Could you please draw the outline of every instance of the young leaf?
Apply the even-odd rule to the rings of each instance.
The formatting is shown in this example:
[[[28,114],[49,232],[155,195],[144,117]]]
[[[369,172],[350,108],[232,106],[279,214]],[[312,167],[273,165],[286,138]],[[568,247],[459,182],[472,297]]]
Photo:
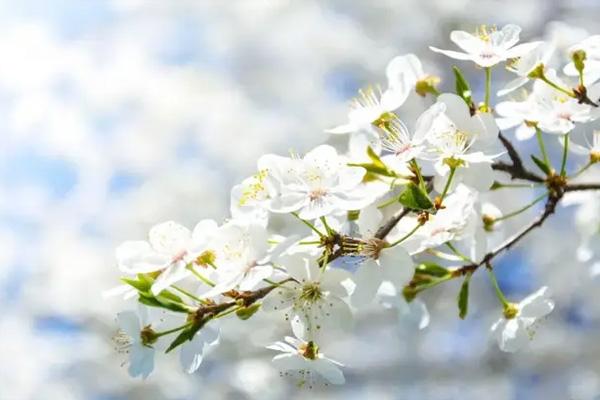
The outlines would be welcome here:
[[[236,315],[242,320],[246,320],[253,316],[260,308],[260,303],[255,303],[247,307],[243,307],[239,309],[236,311]]]
[[[551,170],[549,166],[546,163],[535,156],[533,155],[531,155],[531,157],[534,162],[546,175],[550,175],[551,174]]]
[[[406,185],[405,189],[399,197],[399,202],[406,207],[410,209],[419,210],[429,210],[433,208],[433,204],[429,198],[428,194],[424,190],[418,186],[411,182]]]
[[[447,269],[435,263],[427,262],[419,264],[416,268],[415,273],[423,274],[440,278],[446,277],[451,273]]]
[[[469,285],[470,282],[471,274],[467,274],[463,282],[459,292],[457,300],[459,309],[459,318],[464,319],[468,312]]]
[[[149,285],[145,282],[131,278],[123,277],[121,279],[122,282],[127,284],[131,286],[137,290],[141,292],[147,292],[151,289],[151,285]]]
[[[187,341],[191,341],[195,335],[210,319],[209,317],[205,317],[182,331],[174,340],[169,346],[164,353],[168,353],[180,345]]]
[[[470,87],[467,81],[459,68],[453,65],[453,71],[455,76],[456,84],[456,91],[457,95],[461,97],[465,101],[469,108],[473,108],[473,103],[471,95],[472,95]]]

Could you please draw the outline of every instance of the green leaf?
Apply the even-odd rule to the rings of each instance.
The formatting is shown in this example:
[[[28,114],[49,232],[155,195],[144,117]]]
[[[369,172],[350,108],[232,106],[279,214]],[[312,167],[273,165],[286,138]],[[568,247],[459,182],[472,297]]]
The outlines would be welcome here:
[[[425,262],[420,264],[416,267],[415,273],[427,275],[440,278],[445,277],[451,274],[447,269],[435,263],[429,262]]]
[[[396,177],[396,175],[393,171],[389,170],[385,164],[369,145],[367,148],[367,154],[372,163],[349,163],[348,166],[361,167],[367,170],[367,172],[373,174],[386,176],[391,177]]]
[[[191,327],[184,329],[174,340],[169,346],[165,352],[168,353],[180,345],[186,342],[187,341],[191,341],[198,330],[198,329],[193,330],[194,326],[191,326]]]
[[[236,311],[236,315],[242,320],[246,320],[253,316],[260,308],[261,304],[259,303],[255,303],[247,307],[244,307],[240,308]]]
[[[463,282],[459,292],[457,300],[458,304],[459,312],[459,318],[464,319],[468,312],[469,285],[471,276],[471,274],[467,274]]]
[[[411,182],[406,185],[405,189],[399,197],[399,202],[404,206],[410,209],[419,210],[430,210],[434,206],[427,193],[420,187]]]
[[[179,302],[170,299],[166,297],[162,294],[155,296],[150,292],[139,292],[139,302],[148,306],[162,308],[167,309],[171,311],[185,313],[189,312],[190,310],[187,306],[182,303],[181,298]]]
[[[534,162],[546,175],[550,175],[551,174],[551,170],[549,166],[546,163],[535,156],[533,155],[531,155],[531,157]]]
[[[131,286],[137,290],[143,292],[147,292],[150,290],[151,284],[150,286],[145,283],[147,282],[143,282],[139,280],[130,278],[123,277],[121,280],[122,282]]]
[[[456,94],[462,98],[470,108],[474,108],[473,107],[472,93],[468,81],[467,81],[459,68],[453,65],[453,70],[455,77],[455,82],[456,80],[455,86]]]
[[[490,188],[490,190],[497,190],[503,188],[504,186],[503,184],[497,181],[494,181]]]
[[[168,353],[180,345],[187,341],[191,341],[195,335],[211,318],[204,318],[189,327],[184,329],[174,340],[169,346],[164,353]]]
[[[163,308],[162,304],[159,302],[153,297],[147,297],[140,294],[138,301],[143,304],[152,307],[158,307]]]

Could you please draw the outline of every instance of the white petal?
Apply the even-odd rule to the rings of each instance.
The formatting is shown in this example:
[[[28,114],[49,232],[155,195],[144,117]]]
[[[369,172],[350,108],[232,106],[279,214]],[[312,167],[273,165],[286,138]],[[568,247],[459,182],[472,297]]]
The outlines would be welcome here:
[[[493,40],[496,35],[501,39],[494,44],[504,49],[508,49],[515,45],[519,40],[519,36],[522,29],[518,26],[513,24],[509,24],[504,26],[500,32],[493,32],[491,35]]]
[[[543,42],[536,42],[524,43],[511,48],[507,51],[505,55],[505,59],[512,58],[517,58],[523,56],[532,51]]]
[[[535,136],[536,131],[534,127],[531,127],[523,123],[515,130],[515,136],[519,141],[527,140]]]
[[[324,358],[318,358],[311,361],[309,365],[316,372],[331,383],[337,385],[345,383],[345,379],[343,373],[338,366],[329,360]]]
[[[190,275],[190,271],[186,267],[186,261],[177,261],[161,273],[152,286],[151,290],[154,295],[158,295],[162,291],[166,289],[175,283],[185,278]]]
[[[444,103],[437,102],[431,106],[424,112],[421,114],[417,120],[415,130],[412,141],[413,143],[418,144],[423,143],[426,139],[432,128],[434,122],[439,115],[445,111],[446,108]]]
[[[133,338],[139,337],[141,328],[139,318],[135,311],[125,311],[117,314],[117,322],[120,328],[129,336]]]
[[[529,78],[525,77],[519,77],[511,81],[502,89],[497,92],[497,96],[504,96],[510,93],[526,84],[529,80]]]
[[[457,31],[451,31],[450,37],[451,41],[455,43],[459,47],[463,50],[468,53],[477,53],[481,51],[485,44],[480,38],[469,33],[464,31]]]
[[[325,130],[325,132],[333,134],[346,134],[358,131],[360,128],[354,124],[352,123],[347,123],[349,124],[340,125],[336,127],[329,129]]]
[[[218,224],[213,220],[209,219],[205,219],[200,221],[194,228],[192,235],[192,240],[196,243],[202,243],[202,244],[206,243],[218,228]]]
[[[308,262],[306,258],[301,254],[296,254],[292,255],[285,255],[279,258],[277,264],[285,268],[288,274],[299,282],[307,282],[310,278],[310,273],[308,267]]]
[[[418,79],[425,75],[423,71],[422,65],[418,57],[413,54],[407,54],[405,55],[396,57],[389,62],[386,69],[386,74],[388,81],[388,86],[393,87],[403,86],[410,90],[415,85]]]
[[[369,259],[363,263],[363,264],[354,275],[353,280],[356,285],[355,289],[351,296],[351,302],[354,307],[363,307],[371,303],[375,296],[383,280],[382,275],[381,267],[376,264],[373,260]]]
[[[383,110],[388,111],[393,111],[400,107],[406,100],[410,92],[408,88],[403,86],[397,87],[391,87],[382,94],[381,101],[381,106]]]
[[[523,348],[528,342],[529,337],[524,324],[520,318],[514,318],[507,321],[501,329],[496,329],[498,344],[501,350],[507,352],[515,352]]]
[[[549,291],[548,287],[541,287],[539,290],[527,297],[519,303],[519,307],[520,311],[519,316],[526,318],[534,318],[534,319],[542,317],[550,313],[554,308],[554,301],[549,298]]]
[[[308,197],[303,193],[286,193],[272,199],[272,200],[269,206],[270,211],[277,213],[287,213],[299,210],[302,207],[307,203]]]
[[[268,312],[275,311],[279,311],[287,309],[291,307],[296,296],[297,290],[292,289],[285,286],[280,286],[269,293],[264,299],[262,303],[262,309]],[[294,287],[297,288],[297,284],[294,284]]]
[[[131,274],[153,272],[163,268],[170,262],[171,257],[164,254],[160,254],[153,250],[148,242],[142,241],[127,241],[116,248],[116,255],[118,267],[121,271]]]
[[[130,353],[129,366],[128,371],[131,377],[135,377],[140,376],[145,379],[150,375],[154,368],[154,358],[155,350],[137,343],[131,346]]]
[[[411,280],[414,270],[414,264],[412,259],[406,250],[399,245],[398,245],[391,248],[382,250],[379,261],[383,279],[390,282],[399,290]]]
[[[472,60],[472,56],[469,54],[448,50],[444,50],[434,47],[430,46],[429,48],[433,51],[447,56],[455,59],[464,60]]]
[[[189,229],[172,221],[168,221],[157,225],[152,228],[149,233],[149,241],[153,248],[159,252],[172,255],[186,248],[191,237],[191,233]]]
[[[261,282],[265,279],[269,278],[273,273],[273,269],[269,264],[264,266],[256,266],[250,269],[246,274],[242,281],[239,283],[240,290],[245,291],[252,290]]]

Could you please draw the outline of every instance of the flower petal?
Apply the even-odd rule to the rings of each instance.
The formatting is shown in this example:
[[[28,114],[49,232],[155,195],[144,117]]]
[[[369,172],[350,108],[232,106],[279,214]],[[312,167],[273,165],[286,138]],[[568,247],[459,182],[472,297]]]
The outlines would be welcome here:
[[[541,287],[539,290],[527,297],[519,303],[520,314],[518,315],[524,318],[532,318],[536,319],[544,316],[550,313],[554,308],[554,301],[549,298],[549,291],[548,287]]]

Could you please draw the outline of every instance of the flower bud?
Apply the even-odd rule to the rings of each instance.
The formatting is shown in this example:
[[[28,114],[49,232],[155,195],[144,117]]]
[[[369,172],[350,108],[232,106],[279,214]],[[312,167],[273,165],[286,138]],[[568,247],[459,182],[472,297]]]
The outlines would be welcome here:
[[[417,82],[415,88],[416,93],[423,97],[425,97],[428,93],[434,95],[438,94],[437,86],[440,82],[440,78],[436,76],[428,76],[418,81]]]
[[[572,59],[575,67],[577,71],[581,74],[582,74],[585,67],[586,53],[585,51],[580,49],[573,52],[571,56]]]
[[[545,77],[545,72],[544,74],[545,67],[543,63],[539,63],[528,75],[528,77],[532,79],[544,79]]]

